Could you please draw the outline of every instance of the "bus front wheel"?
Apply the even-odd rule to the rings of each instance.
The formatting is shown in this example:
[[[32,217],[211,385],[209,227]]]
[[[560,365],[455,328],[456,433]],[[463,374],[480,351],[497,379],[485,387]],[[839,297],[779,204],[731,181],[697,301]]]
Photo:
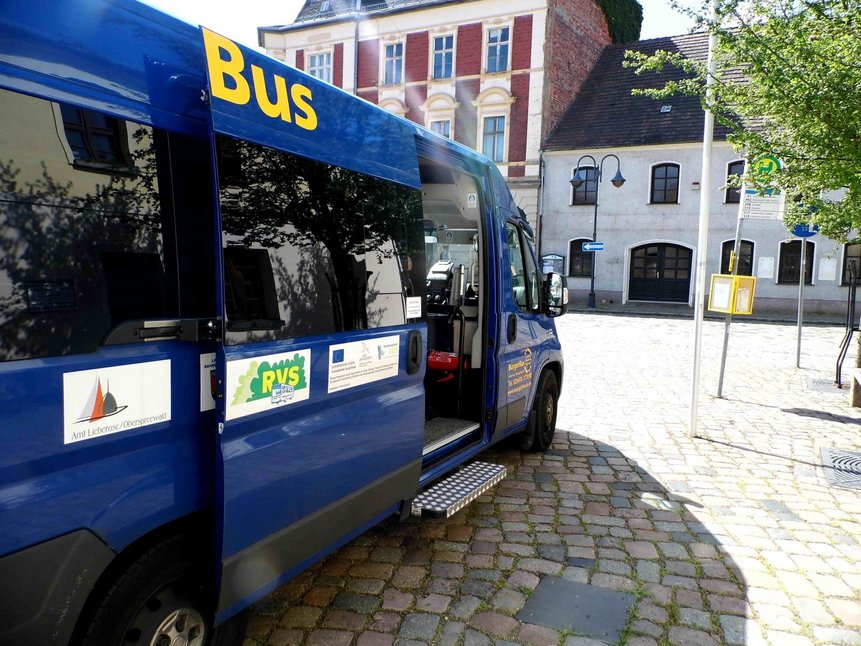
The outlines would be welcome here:
[[[172,646],[176,644],[191,646],[230,646],[241,643],[245,627],[244,615],[217,628],[213,628],[211,606],[207,601],[208,577],[204,574],[205,570],[188,555],[194,554],[191,538],[187,536],[175,536],[152,547],[130,565],[104,593],[81,642],[81,646]]]
[[[538,452],[543,452],[550,448],[555,433],[558,399],[558,383],[554,370],[546,369],[541,375],[536,392],[529,425],[520,437],[519,445],[521,449]]]

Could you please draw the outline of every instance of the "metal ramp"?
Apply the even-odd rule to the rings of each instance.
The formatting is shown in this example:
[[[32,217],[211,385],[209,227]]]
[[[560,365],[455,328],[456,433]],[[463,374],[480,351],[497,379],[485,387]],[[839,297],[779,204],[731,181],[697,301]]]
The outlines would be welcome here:
[[[466,420],[453,418],[437,417],[425,422],[423,456],[428,454],[474,431],[479,428],[479,423]]]
[[[504,478],[507,473],[506,466],[480,462],[474,462],[443,479],[415,498],[412,504],[411,515],[436,518],[445,518],[449,517],[488,490]]]

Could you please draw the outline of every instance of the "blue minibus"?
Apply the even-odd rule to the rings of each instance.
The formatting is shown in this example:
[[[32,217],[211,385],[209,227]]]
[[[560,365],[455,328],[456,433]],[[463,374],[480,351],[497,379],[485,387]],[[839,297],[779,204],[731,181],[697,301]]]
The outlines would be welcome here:
[[[524,450],[546,451],[553,437],[564,364],[553,320],[568,308],[565,278],[538,270],[531,230],[494,163],[466,148],[209,30],[193,27],[131,0],[6,0],[0,8],[0,594],[0,645],[230,644],[240,640],[248,606],[385,518],[451,515],[504,476],[504,467],[477,459],[487,447],[508,437]]]

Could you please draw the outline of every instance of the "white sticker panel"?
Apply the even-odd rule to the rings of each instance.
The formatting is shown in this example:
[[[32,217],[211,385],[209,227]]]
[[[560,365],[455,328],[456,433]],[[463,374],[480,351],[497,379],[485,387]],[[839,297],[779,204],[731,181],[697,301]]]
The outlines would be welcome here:
[[[310,396],[310,375],[311,353],[310,348],[281,354],[229,361],[226,372],[227,385],[226,394],[227,399],[226,419],[229,420],[308,400]]]
[[[200,411],[202,412],[215,409],[216,402],[212,395],[212,380],[215,374],[216,357],[216,353],[206,353],[200,355]]]
[[[63,375],[64,445],[116,433],[133,430],[171,420],[171,360],[157,361],[67,373]]]
[[[421,316],[422,297],[406,297],[406,319],[420,318]]]
[[[328,392],[332,393],[396,376],[398,372],[399,356],[399,335],[329,346],[329,361]]]

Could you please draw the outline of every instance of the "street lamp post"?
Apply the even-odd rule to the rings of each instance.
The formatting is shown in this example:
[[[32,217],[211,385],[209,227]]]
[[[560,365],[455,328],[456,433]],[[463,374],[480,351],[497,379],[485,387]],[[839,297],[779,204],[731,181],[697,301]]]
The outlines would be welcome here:
[[[619,157],[612,153],[604,156],[598,164],[592,155],[582,155],[576,165],[577,170],[574,176],[570,181],[571,186],[575,190],[588,181],[587,175],[581,167],[581,162],[585,159],[590,159],[595,173],[596,189],[592,239],[593,243],[597,241],[598,191],[602,179],[604,162],[611,157],[617,161],[617,170],[611,181],[614,187],[619,188],[627,181],[621,174]],[[595,280],[596,252],[592,251],[590,286],[590,292],[588,297],[587,308],[596,309]]]

